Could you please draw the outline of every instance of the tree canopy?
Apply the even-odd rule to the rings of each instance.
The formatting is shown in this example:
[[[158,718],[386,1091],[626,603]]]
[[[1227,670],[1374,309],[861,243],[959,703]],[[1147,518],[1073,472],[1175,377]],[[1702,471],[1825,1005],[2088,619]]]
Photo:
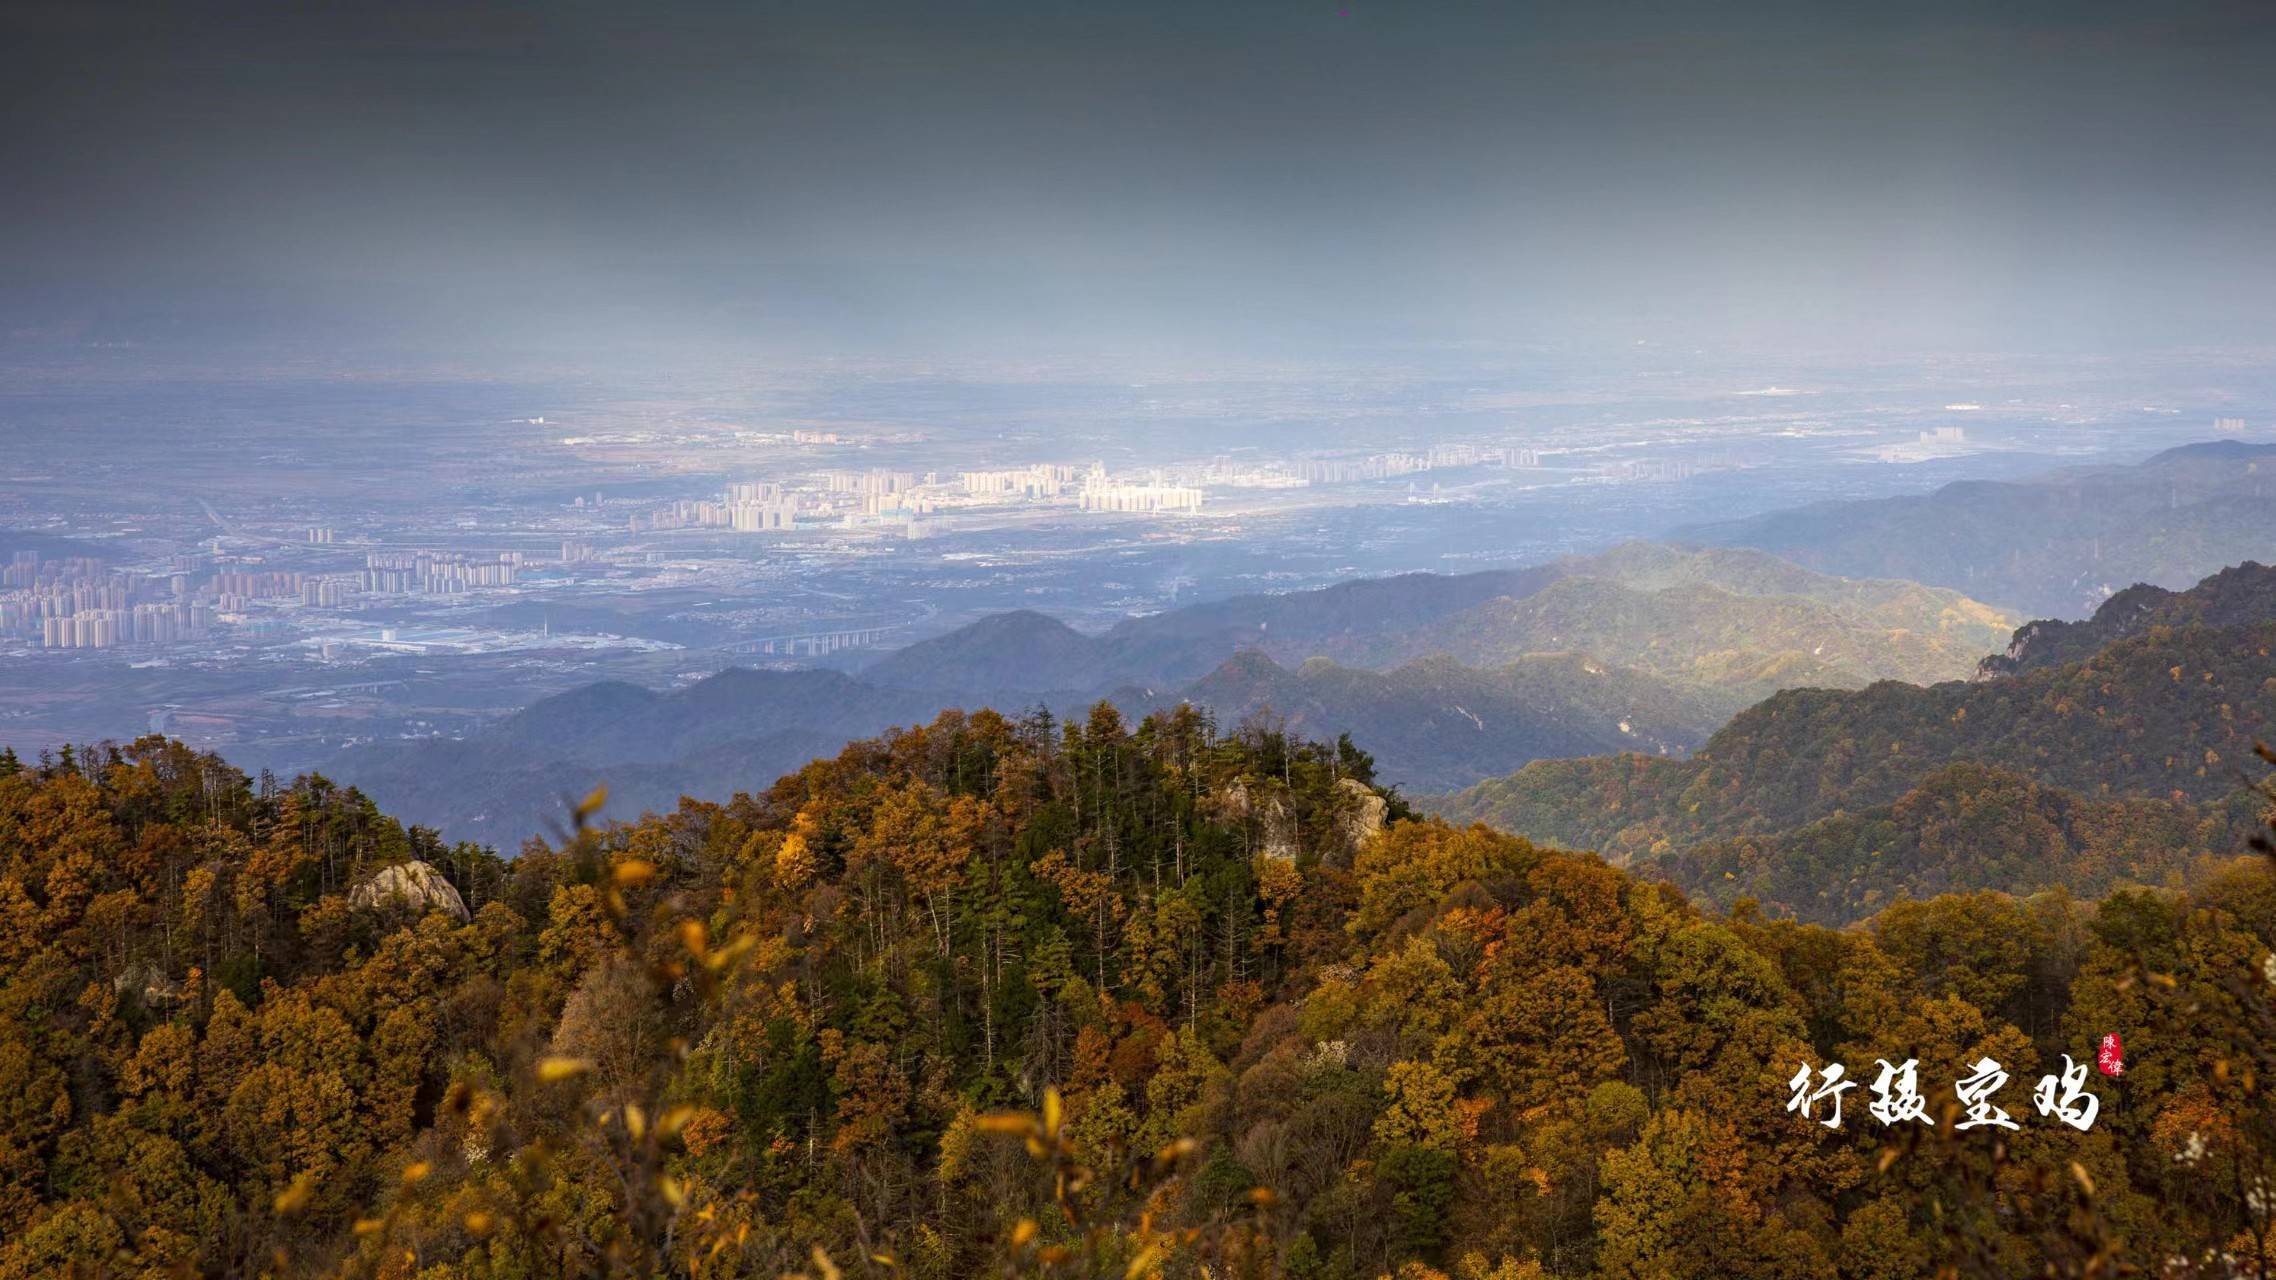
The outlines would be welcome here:
[[[756,792],[530,843],[511,859],[392,822],[357,793],[312,776],[278,786],[159,738],[24,764],[0,780],[0,1271],[0,1275],[716,1276],[1005,1274],[1448,1278],[2107,1274],[2114,1261],[2157,1260],[2163,1274],[2231,1274],[2267,1256],[2276,880],[2258,855],[2206,864],[2186,888],[2117,890],[2099,901],[1983,892],[1906,900],[1844,930],[1697,907],[1672,887],[1490,829],[1415,819],[1351,743],[1309,744],[1255,725],[1226,733],[1189,708],[1131,725],[1105,706],[1078,723],[961,712],[846,748]],[[1863,1078],[1878,1059],[1916,1061],[1932,1124],[1879,1125],[1855,1093],[1839,1130],[1787,1110],[1796,1066],[1840,1062]],[[2028,1086],[2123,1031],[2126,1074],[2093,1080],[2101,1118],[2084,1133],[2033,1113]],[[1987,1056],[2015,1077],[1999,1104],[2025,1122],[2017,1133],[1955,1132],[1952,1081]],[[458,895],[356,896],[377,871],[428,864]]]

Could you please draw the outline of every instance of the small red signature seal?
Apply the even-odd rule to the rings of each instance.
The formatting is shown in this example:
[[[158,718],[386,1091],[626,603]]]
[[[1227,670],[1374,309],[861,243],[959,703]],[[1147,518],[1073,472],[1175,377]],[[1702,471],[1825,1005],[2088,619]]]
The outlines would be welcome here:
[[[2114,1077],[2122,1076],[2124,1072],[2124,1053],[2122,1041],[2118,1033],[2112,1031],[2101,1038],[2097,1055],[2097,1067],[2103,1075]]]

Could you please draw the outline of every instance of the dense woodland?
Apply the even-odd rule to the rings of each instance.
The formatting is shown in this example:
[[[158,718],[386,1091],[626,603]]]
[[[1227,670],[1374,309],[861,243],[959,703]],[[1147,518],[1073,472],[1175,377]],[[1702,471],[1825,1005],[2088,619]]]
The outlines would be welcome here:
[[[2276,568],[2249,561],[2210,575],[2186,591],[2173,591],[2140,582],[2114,594],[2083,620],[2037,620],[2016,631],[2005,653],[1986,657],[1979,666],[1984,678],[1994,678],[2081,661],[2117,641],[2159,627],[2241,627],[2276,618]]]
[[[531,842],[512,859],[398,826],[357,793],[308,778],[283,787],[158,738],[28,763],[0,756],[0,1275],[343,1275],[465,1280],[548,1275],[1287,1276],[1297,1280],[2111,1275],[2124,1262],[2165,1277],[2269,1274],[2276,874],[2248,849],[2192,867],[2185,888],[2119,889],[2098,901],[1979,893],[1902,902],[1844,930],[1696,908],[1673,888],[1490,830],[1414,819],[1351,744],[1309,745],[1257,727],[1225,735],[1193,711],[1130,725],[1104,707],[1079,724],[961,713],[845,749],[748,796]],[[1796,1066],[1840,1061],[1865,1080],[1876,1058],[1917,1059],[1933,1125],[1881,1126],[1853,1093],[1839,1131],[1786,1110]],[[2084,1134],[2033,1111],[2029,1083],[2122,1031],[2130,1059]],[[1951,1082],[1987,1055],[2015,1078],[1998,1100],[2019,1130],[1958,1132]]]
[[[1725,905],[1747,895],[1808,918],[1846,924],[1901,895],[1981,888],[2021,891],[2057,887],[2096,897],[2118,883],[2181,883],[2194,859],[2248,839],[2261,809],[2252,787],[2253,747],[2276,733],[2276,596],[2263,598],[2248,625],[2152,625],[2123,630],[2081,659],[2000,678],[1921,687],[1888,681],[1855,691],[1797,689],[1778,694],[1736,717],[1689,760],[1627,755],[1538,762],[1444,802],[1440,812],[1631,861]],[[2175,596],[2165,611],[2178,615],[2227,578]]]

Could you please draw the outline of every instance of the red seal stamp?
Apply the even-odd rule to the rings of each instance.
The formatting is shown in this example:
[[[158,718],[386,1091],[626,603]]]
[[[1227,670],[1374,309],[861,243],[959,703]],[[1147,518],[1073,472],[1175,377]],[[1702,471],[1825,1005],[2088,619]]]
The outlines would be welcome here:
[[[2103,1075],[2114,1077],[2122,1076],[2124,1072],[2124,1053],[2121,1038],[2115,1031],[2104,1035],[2101,1039],[2097,1055],[2097,1067]]]

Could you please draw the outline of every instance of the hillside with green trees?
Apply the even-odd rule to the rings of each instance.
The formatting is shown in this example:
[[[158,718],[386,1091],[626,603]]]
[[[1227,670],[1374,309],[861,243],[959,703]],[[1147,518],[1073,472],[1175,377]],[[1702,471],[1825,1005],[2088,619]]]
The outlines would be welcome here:
[[[2122,1264],[2176,1277],[2251,1274],[2275,1246],[2266,1199],[2247,1192],[2276,1174],[2271,1017],[2276,878],[2261,855],[2207,861],[2180,888],[2081,898],[1973,893],[1900,904],[1845,930],[1709,911],[1591,857],[1413,817],[1375,791],[1366,754],[1253,729],[1227,736],[1191,710],[1131,725],[1104,706],[1076,723],[959,713],[852,746],[755,792],[530,844],[511,860],[395,824],[357,793],[311,779],[274,787],[161,739],[0,766],[0,1275],[334,1275],[456,1280],[544,1276],[1289,1277],[1293,1280],[2114,1275]],[[1797,1065],[1840,1062],[1867,1078],[1876,1058],[1917,1059],[1929,1123],[1878,1124],[1854,1093],[1839,1129],[1787,1110]],[[2035,1111],[2030,1084],[2116,1029],[2131,1048],[2123,1079],[2092,1077],[2101,1118],[2083,1133]],[[2004,1064],[2013,1134],[1961,1130],[1953,1083],[1985,1056]]]
[[[1261,653],[1242,654],[1178,693],[1174,702],[1202,707],[1226,724],[1261,717],[1302,736],[1329,738],[1348,732],[1365,732],[1385,781],[1417,790],[1444,791],[1502,773],[1492,762],[1552,758],[1625,750],[1677,755],[1702,743],[1729,713],[1717,698],[1683,683],[1602,662],[1583,653],[1530,653],[1495,667],[1471,667],[1444,657],[1419,659],[1385,671],[1347,667],[1319,657],[1289,669]],[[1126,692],[1116,702],[1138,716],[1165,705],[1164,700]]]
[[[1495,600],[1416,631],[1402,642],[1414,652],[1442,654],[1472,665],[1498,665],[1532,653],[1573,651],[1681,683],[1713,701],[1726,715],[1784,688],[1854,688],[1885,679],[1927,684],[1967,676],[1986,652],[2005,643],[2017,620],[1956,593],[1906,583],[1857,581],[1815,574],[1754,551],[1687,551],[1650,544],[1632,544],[1607,555],[1570,563],[1570,575],[1523,598]]]
[[[2256,743],[2276,738],[2276,592],[2265,591],[2266,570],[2245,565],[2184,592],[2137,599],[2073,627],[2034,623],[2020,631],[1997,675],[1923,688],[1889,682],[1850,692],[1794,689],[1739,714],[1687,760],[1625,755],[1537,762],[1435,805],[1451,817],[1482,820],[1561,846],[1599,850],[1727,904],[1746,896],[1820,920],[1854,920],[1902,893],[2061,887],[2092,896],[2120,883],[2166,883],[2205,851],[2231,846],[2256,815],[2252,802],[2241,798]],[[2055,666],[2036,660],[2041,649],[2082,656]]]
[[[2209,576],[2186,591],[2173,591],[2141,582],[2113,595],[2089,618],[2081,620],[2036,620],[2017,630],[2003,653],[1988,656],[1980,666],[1979,677],[1992,679],[2080,660],[2117,641],[2158,626],[2236,626],[2276,618],[2276,568],[2248,561]]]

